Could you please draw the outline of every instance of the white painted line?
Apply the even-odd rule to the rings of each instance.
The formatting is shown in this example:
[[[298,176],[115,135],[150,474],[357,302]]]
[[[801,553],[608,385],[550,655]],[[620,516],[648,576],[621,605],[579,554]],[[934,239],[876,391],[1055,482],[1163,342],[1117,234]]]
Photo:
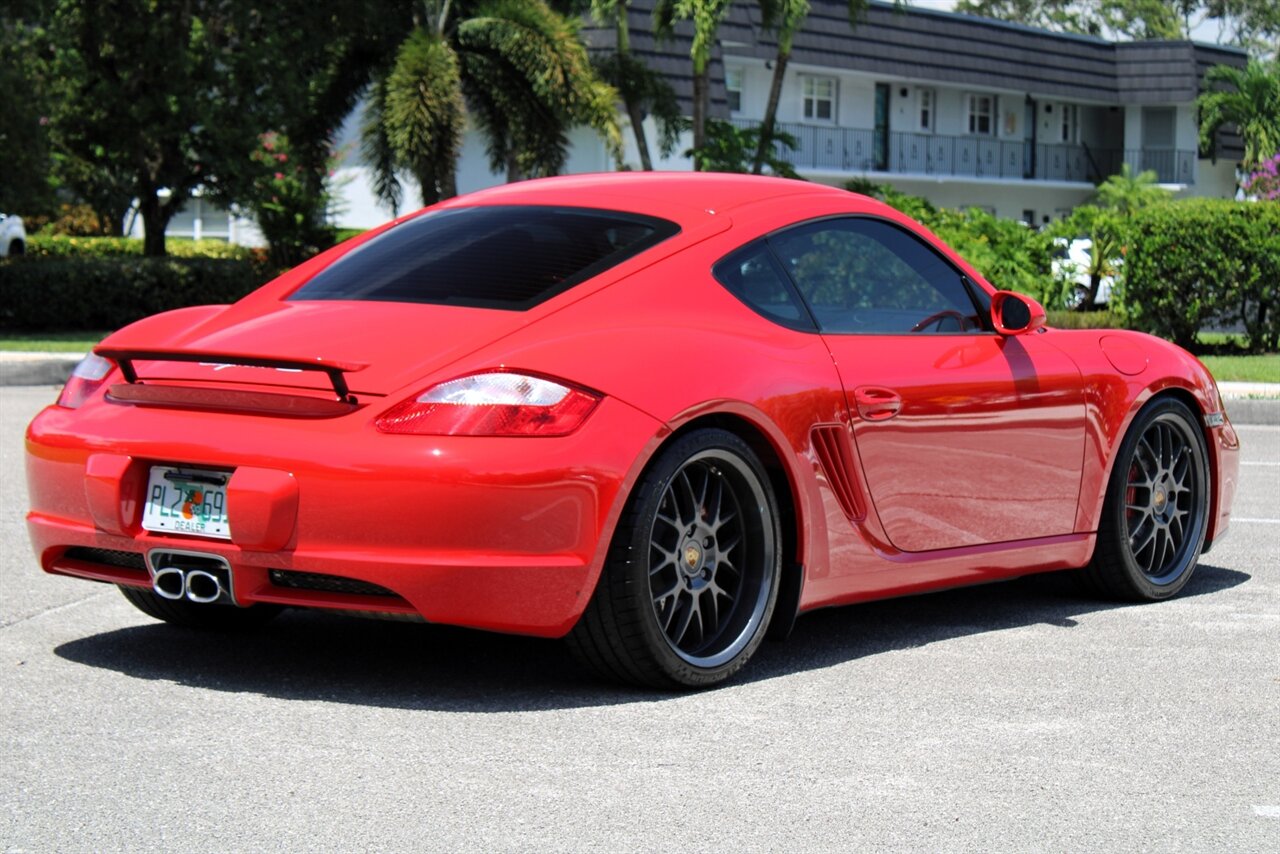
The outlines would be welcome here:
[[[1280,524],[1280,519],[1260,518],[1242,518],[1232,517],[1231,522],[1253,523],[1272,524]]]
[[[1280,805],[1254,805],[1255,814],[1261,817],[1272,818],[1280,818]]]

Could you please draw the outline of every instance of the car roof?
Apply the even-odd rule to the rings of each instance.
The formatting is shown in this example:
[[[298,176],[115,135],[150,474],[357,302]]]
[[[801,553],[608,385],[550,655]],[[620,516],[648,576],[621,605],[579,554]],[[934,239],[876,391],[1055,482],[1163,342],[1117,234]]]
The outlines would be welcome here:
[[[724,212],[748,204],[801,195],[839,197],[854,203],[863,202],[869,211],[880,206],[874,201],[842,189],[799,180],[743,174],[686,172],[619,172],[563,176],[512,183],[458,197],[445,205],[511,204],[583,206],[622,210],[683,222],[693,215]]]

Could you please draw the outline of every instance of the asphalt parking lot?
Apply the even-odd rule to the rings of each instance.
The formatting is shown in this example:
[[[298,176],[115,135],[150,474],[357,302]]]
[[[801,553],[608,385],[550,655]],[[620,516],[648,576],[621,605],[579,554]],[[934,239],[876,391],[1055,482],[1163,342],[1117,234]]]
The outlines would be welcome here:
[[[1081,598],[1069,577],[1055,575],[807,615],[785,644],[766,644],[742,677],[718,691],[662,696],[598,683],[579,671],[560,643],[302,612],[289,613],[254,635],[208,637],[165,627],[134,611],[112,587],[42,575],[25,540],[21,429],[54,390],[11,387],[0,390],[0,851],[527,850],[1170,850],[1258,852],[1280,851],[1280,427],[1242,426],[1245,459],[1232,534],[1208,555],[1182,597],[1159,605],[1121,606]]]

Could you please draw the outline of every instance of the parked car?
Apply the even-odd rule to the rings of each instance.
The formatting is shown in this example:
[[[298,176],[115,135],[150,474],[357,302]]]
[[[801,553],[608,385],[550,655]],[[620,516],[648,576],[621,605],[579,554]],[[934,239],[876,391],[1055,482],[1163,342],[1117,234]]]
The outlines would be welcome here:
[[[105,338],[27,431],[28,531],[45,571],[114,584],[145,614],[182,626],[228,630],[258,624],[286,606],[411,616],[434,622],[568,640],[580,658],[606,676],[662,688],[711,686],[741,668],[767,634],[784,638],[802,611],[1075,567],[1105,596],[1150,602],[1175,595],[1228,524],[1238,469],[1238,442],[1208,370],[1173,344],[1131,331],[1050,329],[1036,300],[998,288],[914,221],[883,204],[839,189],[769,177],[625,172],[521,182],[449,200],[351,240],[285,274],[235,304],[186,308],[142,320]]]
[[[19,216],[0,213],[0,258],[25,254],[26,242],[26,235],[23,222]]]
[[[1055,250],[1051,266],[1053,276],[1056,281],[1070,280],[1075,286],[1066,294],[1065,307],[1074,310],[1080,309],[1088,297],[1091,284],[1090,269],[1092,261],[1093,240],[1085,236],[1068,241],[1062,238],[1055,240]],[[1099,308],[1108,305],[1115,282],[1115,274],[1107,273],[1100,277],[1097,291],[1092,305]],[[1123,258],[1110,260],[1110,269],[1118,270],[1123,262]]]

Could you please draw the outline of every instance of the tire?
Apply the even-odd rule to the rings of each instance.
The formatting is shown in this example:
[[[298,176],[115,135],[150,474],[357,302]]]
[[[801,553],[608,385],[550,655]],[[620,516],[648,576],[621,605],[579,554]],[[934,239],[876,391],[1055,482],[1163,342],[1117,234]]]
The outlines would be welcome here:
[[[15,257],[25,255],[25,246],[23,242],[18,240],[16,240],[11,243],[8,253],[10,257]]]
[[[191,629],[219,631],[232,631],[250,629],[264,624],[279,614],[282,608],[276,606],[260,604],[244,607],[222,604],[202,604],[181,600],[170,600],[159,596],[152,591],[125,585],[117,585],[124,598],[145,614],[173,625]]]
[[[1107,597],[1132,601],[1156,601],[1175,596],[1190,580],[1203,546],[1209,518],[1209,477],[1206,440],[1195,415],[1189,407],[1175,398],[1160,398],[1149,403],[1135,419],[1120,448],[1109,481],[1093,559],[1083,572],[1089,585]]]
[[[763,639],[777,599],[781,563],[779,510],[761,461],[735,434],[718,429],[700,429],[682,436],[660,451],[633,490],[614,536],[602,575],[584,614],[566,640],[577,657],[601,675],[647,687],[665,689],[709,687],[727,679],[746,663]]]

